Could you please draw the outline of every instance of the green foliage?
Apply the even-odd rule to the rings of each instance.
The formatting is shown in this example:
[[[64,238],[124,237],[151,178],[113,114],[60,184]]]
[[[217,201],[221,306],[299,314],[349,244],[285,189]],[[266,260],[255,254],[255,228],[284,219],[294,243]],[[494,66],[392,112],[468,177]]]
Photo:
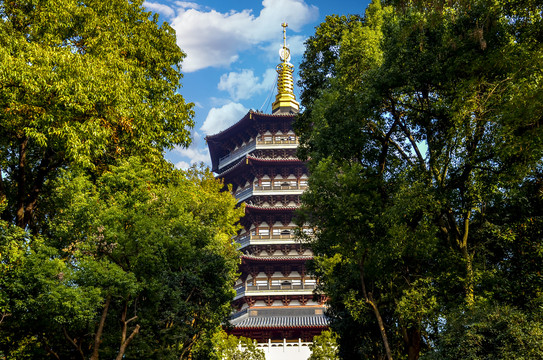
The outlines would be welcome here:
[[[169,169],[160,172],[132,157],[92,181],[85,174],[76,171],[63,173],[55,182],[56,193],[44,202],[44,209],[56,208],[52,215],[47,237],[42,239],[30,237],[26,244],[21,238],[14,242],[29,249],[10,248],[9,236],[3,236],[3,247],[15,254],[10,262],[19,261],[16,266],[11,267],[2,278],[8,285],[1,287],[3,305],[10,314],[0,327],[2,334],[12,334],[2,345],[6,354],[14,353],[30,337],[35,337],[37,349],[25,349],[36,359],[55,353],[62,358],[78,355],[87,358],[95,349],[105,358],[150,359],[187,358],[197,342],[213,333],[229,313],[239,256],[231,240],[237,229],[235,223],[243,213],[243,209],[235,209],[235,200],[228,192],[220,192],[222,186],[208,170],[192,169],[186,172]],[[11,232],[23,237],[28,235],[11,227]],[[99,324],[101,317],[105,321],[102,331]]]
[[[243,212],[208,170],[194,168],[186,172],[174,170],[163,158],[164,150],[190,144],[189,130],[193,125],[192,104],[187,104],[179,93],[183,52],[177,47],[174,31],[168,24],[158,25],[158,15],[144,11],[143,1],[56,0],[52,1],[0,1],[0,243],[0,357],[23,359],[169,359],[190,358],[194,346],[211,338],[230,310],[229,303],[239,259],[230,239],[237,229],[235,224]]]
[[[543,283],[536,264],[541,264],[541,163],[543,148],[540,113],[543,109],[541,3],[533,1],[480,1],[402,1],[372,2],[364,17],[348,22],[346,18],[328,17],[309,41],[302,68],[302,103],[308,110],[296,120],[296,129],[302,141],[299,156],[308,160],[311,175],[299,221],[311,223],[316,229],[314,238],[305,237],[316,254],[312,270],[321,280],[321,289],[328,294],[332,329],[339,333],[340,354],[345,358],[417,358],[422,354],[431,354],[453,328],[443,327],[449,316],[483,303],[490,313],[492,306],[509,306],[529,316],[540,304]],[[525,336],[537,336],[520,327]]]
[[[85,1],[68,0],[40,1],[0,1],[0,171],[0,201],[7,201],[8,205],[3,214],[5,220],[16,220],[17,225],[23,227],[35,222],[34,218],[38,205],[37,200],[47,179],[53,179],[61,168],[77,164],[100,172],[117,158],[137,155],[144,156],[151,161],[159,162],[165,149],[190,143],[189,128],[193,126],[192,104],[187,104],[178,92],[181,76],[179,65],[184,55],[176,44],[174,31],[168,24],[158,25],[158,16],[145,12],[141,1],[116,0],[107,2],[91,0]]]
[[[215,333],[211,341],[213,349],[213,358],[209,354],[205,356],[200,355],[202,359],[233,360],[265,360],[265,355],[264,351],[258,348],[254,340],[243,337],[237,337],[233,335],[229,335],[221,329]],[[199,359],[198,355],[196,358]]]
[[[0,262],[2,266],[0,276],[0,303],[2,314],[0,325],[0,353],[15,358],[41,358],[45,352],[44,347],[50,346],[51,342],[58,341],[64,328],[78,328],[90,330],[88,326],[93,320],[102,300],[100,288],[92,284],[88,286],[74,286],[79,275],[78,270],[70,265],[69,261],[58,256],[58,252],[44,243],[44,239],[31,236],[15,226],[0,222]],[[39,333],[28,329],[40,329]]]
[[[324,331],[319,335],[314,337],[313,342],[310,346],[312,353],[308,360],[335,360],[339,359],[338,354],[338,343],[337,345],[338,335],[330,331]]]
[[[541,317],[532,318],[525,313],[509,306],[485,306],[480,306],[452,315],[447,318],[446,328],[437,345],[437,351],[423,359],[468,359],[472,360],[487,359],[534,359],[543,357],[543,323]]]

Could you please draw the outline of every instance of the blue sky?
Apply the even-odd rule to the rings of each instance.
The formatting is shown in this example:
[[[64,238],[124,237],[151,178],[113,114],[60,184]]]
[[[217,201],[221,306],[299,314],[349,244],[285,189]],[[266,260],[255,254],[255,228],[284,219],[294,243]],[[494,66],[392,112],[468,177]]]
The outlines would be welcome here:
[[[276,77],[275,67],[279,62],[278,51],[282,45],[282,22],[287,22],[287,45],[291,51],[291,62],[295,67],[295,82],[297,78],[297,69],[304,50],[303,42],[314,33],[314,29],[330,14],[363,14],[369,0],[332,1],[318,0],[241,0],[233,1],[215,0],[191,1],[151,0],[143,2],[146,9],[158,13],[161,20],[169,23],[176,31],[178,45],[187,55],[182,65],[183,79],[181,93],[187,102],[194,102],[196,124],[192,132],[193,144],[188,148],[177,148],[167,153],[167,158],[179,168],[186,168],[193,163],[203,162],[209,165],[209,154],[204,139],[206,135],[216,133],[235,123],[250,109],[260,110],[269,114],[276,91],[274,86]]]

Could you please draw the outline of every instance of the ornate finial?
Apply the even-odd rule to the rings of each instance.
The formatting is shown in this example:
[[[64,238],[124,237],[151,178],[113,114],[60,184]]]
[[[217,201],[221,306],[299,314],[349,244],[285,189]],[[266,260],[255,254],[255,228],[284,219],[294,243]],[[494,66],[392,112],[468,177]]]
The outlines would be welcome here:
[[[286,48],[286,28],[288,27],[288,23],[285,22],[280,25],[283,27],[283,41],[284,39],[283,47]]]
[[[294,69],[293,65],[289,63],[290,59],[290,51],[286,45],[286,29],[288,25],[286,22],[281,24],[283,28],[283,47],[279,49],[279,53],[282,64],[277,65],[276,69],[278,73],[278,80],[277,85],[278,93],[275,101],[272,105],[272,113],[297,113],[299,110],[299,105],[295,98],[293,91],[293,79],[292,74]]]
[[[290,50],[286,45],[286,29],[289,25],[286,23],[282,23],[281,25],[283,28],[283,46],[279,51],[280,58],[284,63],[288,63],[290,59]]]

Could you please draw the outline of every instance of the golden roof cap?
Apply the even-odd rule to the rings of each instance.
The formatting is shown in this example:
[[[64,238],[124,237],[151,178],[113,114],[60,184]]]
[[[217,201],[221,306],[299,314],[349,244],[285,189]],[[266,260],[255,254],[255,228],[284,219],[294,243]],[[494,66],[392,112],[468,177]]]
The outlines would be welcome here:
[[[299,112],[299,104],[296,100],[293,90],[294,86],[293,75],[294,67],[290,62],[290,50],[286,45],[286,27],[288,27],[288,23],[282,23],[283,31],[283,45],[279,52],[281,63],[277,65],[276,70],[278,72],[277,89],[278,92],[275,100],[272,106],[272,114],[281,113],[295,113]]]

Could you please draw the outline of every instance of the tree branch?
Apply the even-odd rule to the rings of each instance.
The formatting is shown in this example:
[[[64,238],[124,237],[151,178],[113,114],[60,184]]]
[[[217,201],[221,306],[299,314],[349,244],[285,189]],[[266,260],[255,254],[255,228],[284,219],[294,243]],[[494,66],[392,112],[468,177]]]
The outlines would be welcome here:
[[[190,354],[193,345],[198,338],[198,333],[197,333],[193,335],[192,338],[183,344],[183,348],[184,348],[179,358],[180,360],[184,359],[185,354],[189,353],[187,358],[190,359],[191,355],[191,352]],[[194,326],[195,320],[194,318],[191,325]]]
[[[411,133],[404,122],[400,121],[399,123],[400,127],[406,136],[409,140],[411,144],[414,149],[416,154],[419,161],[419,164],[422,170],[425,171],[427,170],[426,167],[423,156],[420,152],[419,148]]]
[[[121,316],[122,331],[121,332],[121,343],[118,355],[115,360],[121,360],[123,357],[127,347],[134,337],[139,333],[140,325],[138,324],[132,332],[128,338],[126,337],[128,329],[128,324],[139,317],[135,316],[127,320],[126,319],[128,308],[128,300],[127,300],[123,309]]]
[[[82,360],[85,360],[85,357],[83,352],[81,348],[81,343],[78,344],[69,336],[65,327],[63,327],[63,332],[64,336],[76,349],[80,355]]]
[[[0,324],[2,324],[5,318],[11,316],[11,313],[2,313],[1,316],[0,320]]]
[[[25,223],[28,224],[31,222],[36,208],[37,201],[42,189],[49,174],[53,171],[60,166],[60,162],[54,160],[54,154],[51,149],[47,149],[44,153],[34,180],[32,188],[29,192],[27,198],[25,209]]]
[[[51,355],[55,357],[55,359],[60,360],[60,358],[58,354],[51,348],[47,342],[47,340],[44,336],[40,336],[41,341],[45,348],[47,352]]]
[[[126,348],[133,339],[139,332],[140,326],[138,323],[135,328],[132,332],[130,336],[121,344],[119,352],[116,358],[116,360],[122,360],[123,357],[126,350]]]
[[[6,192],[5,188],[4,183],[2,172],[2,167],[0,164],[0,202],[4,200],[6,197]]]

